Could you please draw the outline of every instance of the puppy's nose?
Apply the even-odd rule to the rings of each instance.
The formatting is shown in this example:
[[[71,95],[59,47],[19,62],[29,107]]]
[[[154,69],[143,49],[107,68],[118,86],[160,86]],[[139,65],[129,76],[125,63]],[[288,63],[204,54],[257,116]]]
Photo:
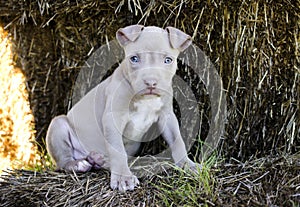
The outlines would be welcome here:
[[[153,79],[146,79],[148,80],[144,80],[145,85],[149,88],[155,88],[157,85],[157,80]]]

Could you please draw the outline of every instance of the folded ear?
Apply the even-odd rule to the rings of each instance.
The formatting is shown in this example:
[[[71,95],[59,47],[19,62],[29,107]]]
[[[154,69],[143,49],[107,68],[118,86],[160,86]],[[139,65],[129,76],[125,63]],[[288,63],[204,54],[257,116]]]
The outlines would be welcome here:
[[[180,30],[173,27],[167,27],[166,29],[169,34],[169,38],[171,46],[176,49],[177,49],[181,52],[188,48],[192,42],[192,38],[191,37]]]
[[[132,42],[136,40],[139,36],[144,27],[145,26],[139,25],[133,25],[123,28],[119,29],[116,34],[116,37],[121,46],[125,46],[126,45],[130,42]]]

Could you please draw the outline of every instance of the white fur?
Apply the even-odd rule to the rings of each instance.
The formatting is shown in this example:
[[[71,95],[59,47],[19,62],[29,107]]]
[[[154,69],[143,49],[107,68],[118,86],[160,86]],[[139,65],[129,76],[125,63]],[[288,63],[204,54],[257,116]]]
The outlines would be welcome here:
[[[141,133],[144,134],[150,127],[153,123],[158,121],[159,113],[163,105],[161,98],[157,97],[158,98],[146,99],[142,99],[134,103],[134,107],[137,109],[130,115],[130,119],[133,124],[134,128],[135,129],[137,133]],[[133,137],[135,137],[134,134]]]
[[[110,187],[121,191],[132,190],[139,182],[135,175],[133,175],[128,166],[128,155],[132,155],[137,152],[142,136],[156,121],[165,140],[169,144],[174,162],[182,167],[187,163],[192,169],[195,164],[188,158],[184,143],[180,133],[178,122],[172,108],[172,79],[177,69],[176,59],[180,51],[184,50],[191,42],[189,36],[174,28],[170,27],[165,30],[155,27],[144,27],[140,25],[134,25],[118,30],[117,35],[118,42],[125,48],[125,58],[112,75],[93,89],[78,102],[68,113],[54,118],[49,127],[46,138],[47,149],[59,168],[71,171],[87,171],[93,168],[99,169],[101,167],[109,169],[111,173]],[[142,60],[135,63],[130,60],[131,55],[137,56]],[[165,64],[165,57],[172,57],[174,61],[170,64]],[[173,47],[178,44],[178,48]]]

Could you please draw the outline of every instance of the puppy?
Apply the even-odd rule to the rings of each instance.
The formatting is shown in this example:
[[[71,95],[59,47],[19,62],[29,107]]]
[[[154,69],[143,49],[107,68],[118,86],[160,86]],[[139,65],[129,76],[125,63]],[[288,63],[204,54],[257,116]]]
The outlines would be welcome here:
[[[94,88],[75,104],[67,114],[56,117],[51,121],[46,138],[47,150],[55,162],[58,168],[70,171],[85,172],[93,168],[105,168],[111,170],[111,178],[110,185],[112,189],[117,189],[121,191],[132,190],[139,182],[136,176],[132,174],[128,166],[128,155],[134,155],[139,148],[141,139],[153,123],[157,123],[160,130],[171,150],[174,162],[180,167],[187,166],[196,172],[197,165],[188,158],[186,148],[180,133],[178,121],[173,111],[172,100],[173,96],[172,85],[172,80],[177,68],[177,58],[180,52],[184,51],[191,43],[191,37],[178,29],[171,27],[164,29],[152,26],[146,27],[139,25],[133,25],[117,30],[116,38],[125,51],[125,58],[113,74]]]

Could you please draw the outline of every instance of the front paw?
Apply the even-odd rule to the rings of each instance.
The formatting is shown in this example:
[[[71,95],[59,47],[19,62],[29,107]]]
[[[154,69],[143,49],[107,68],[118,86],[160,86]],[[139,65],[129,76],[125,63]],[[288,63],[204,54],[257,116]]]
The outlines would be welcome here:
[[[193,163],[189,165],[189,170],[194,173],[199,174],[202,169],[202,165],[201,164],[192,162]]]
[[[190,171],[194,173],[199,174],[199,173],[202,169],[202,165],[198,163],[196,163],[190,160],[190,159],[186,159],[181,161],[175,164],[177,165],[177,166],[185,170]]]
[[[111,173],[111,180],[110,185],[113,190],[116,189],[117,189],[122,192],[124,192],[128,190],[133,190],[135,186],[137,186],[139,183],[139,181],[136,176],[132,175],[128,176],[121,175],[113,173]]]

